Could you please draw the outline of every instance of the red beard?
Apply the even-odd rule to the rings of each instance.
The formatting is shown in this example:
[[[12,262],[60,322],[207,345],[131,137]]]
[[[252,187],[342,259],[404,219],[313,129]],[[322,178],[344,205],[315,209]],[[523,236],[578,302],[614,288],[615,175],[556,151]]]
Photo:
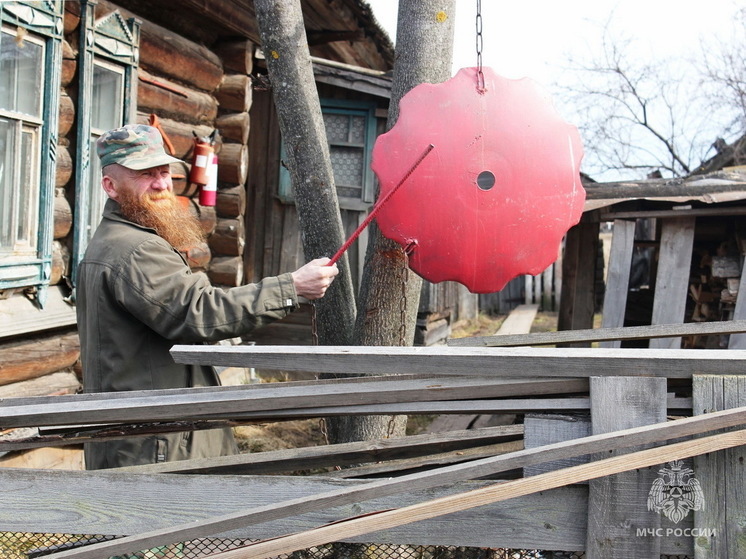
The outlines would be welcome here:
[[[178,201],[171,191],[162,191],[151,193],[146,192],[140,195],[128,190],[121,190],[117,199],[120,205],[122,214],[129,220],[142,226],[154,229],[157,233],[174,247],[180,250],[187,250],[205,241],[205,236],[197,219],[184,207]]]

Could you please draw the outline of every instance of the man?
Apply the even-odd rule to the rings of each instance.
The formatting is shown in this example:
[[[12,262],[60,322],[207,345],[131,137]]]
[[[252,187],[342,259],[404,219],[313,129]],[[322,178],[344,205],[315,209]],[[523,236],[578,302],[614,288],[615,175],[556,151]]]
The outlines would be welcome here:
[[[95,392],[163,389],[218,385],[218,378],[210,367],[175,364],[169,352],[173,344],[211,342],[243,335],[258,327],[281,318],[297,308],[299,296],[311,300],[322,297],[339,271],[327,258],[316,259],[293,272],[267,278],[258,283],[223,290],[212,286],[204,274],[192,272],[178,249],[189,248],[204,238],[198,221],[179,204],[175,197],[168,163],[179,161],[165,153],[159,130],[145,125],[128,125],[103,134],[96,145],[102,168],[102,186],[108,196],[101,223],[94,234],[79,268],[76,300],[85,392]],[[237,451],[230,429],[167,434],[87,444],[85,450],[86,468],[95,469],[231,454]]]

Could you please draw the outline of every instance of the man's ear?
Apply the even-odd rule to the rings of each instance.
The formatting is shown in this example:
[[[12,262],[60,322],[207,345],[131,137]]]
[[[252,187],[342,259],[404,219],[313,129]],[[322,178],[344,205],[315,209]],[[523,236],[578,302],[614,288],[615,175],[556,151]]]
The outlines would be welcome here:
[[[105,174],[102,178],[101,184],[108,197],[112,199],[116,200],[118,196],[118,193],[115,187],[114,180],[110,176]]]

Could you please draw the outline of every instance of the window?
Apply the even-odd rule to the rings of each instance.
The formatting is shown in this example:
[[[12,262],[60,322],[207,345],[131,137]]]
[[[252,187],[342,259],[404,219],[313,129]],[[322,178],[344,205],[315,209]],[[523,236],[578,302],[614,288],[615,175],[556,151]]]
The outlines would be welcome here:
[[[337,193],[341,208],[360,209],[374,201],[374,176],[370,166],[371,153],[376,136],[375,104],[371,103],[342,100],[326,100],[321,100],[322,114],[324,121]],[[290,172],[283,166],[280,172],[280,198],[288,201],[292,200]],[[282,158],[285,159],[284,144]]]
[[[101,186],[101,167],[96,152],[96,141],[106,131],[134,121],[136,107],[133,101],[138,59],[139,23],[133,18],[126,22],[117,10],[95,22],[93,15],[94,4],[84,1],[85,7],[81,14],[80,43],[87,46],[79,51],[79,87],[84,94],[79,95],[77,113],[77,136],[83,140],[78,142],[76,156],[76,213],[74,225],[74,253],[71,265],[73,286],[76,282],[78,264],[82,259],[88,244],[100,221],[107,197]]]
[[[124,77],[124,67],[113,65],[94,59],[91,102],[90,145],[90,162],[87,189],[89,193],[89,202],[86,214],[84,239],[87,244],[100,221],[104,205],[107,198],[100,184],[101,171],[100,162],[96,155],[96,143],[99,137],[106,131],[123,125]]]
[[[57,123],[59,106],[59,76],[61,49],[62,2],[0,2],[0,290],[29,289],[33,291],[40,306],[44,305],[51,266],[52,216]]]

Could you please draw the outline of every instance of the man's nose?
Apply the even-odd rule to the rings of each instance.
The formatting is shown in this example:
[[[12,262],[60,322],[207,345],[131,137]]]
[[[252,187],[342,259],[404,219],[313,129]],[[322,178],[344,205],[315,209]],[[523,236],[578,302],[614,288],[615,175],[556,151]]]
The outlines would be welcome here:
[[[151,188],[155,190],[168,190],[170,186],[170,181],[168,177],[161,176],[157,176],[151,183]]]

